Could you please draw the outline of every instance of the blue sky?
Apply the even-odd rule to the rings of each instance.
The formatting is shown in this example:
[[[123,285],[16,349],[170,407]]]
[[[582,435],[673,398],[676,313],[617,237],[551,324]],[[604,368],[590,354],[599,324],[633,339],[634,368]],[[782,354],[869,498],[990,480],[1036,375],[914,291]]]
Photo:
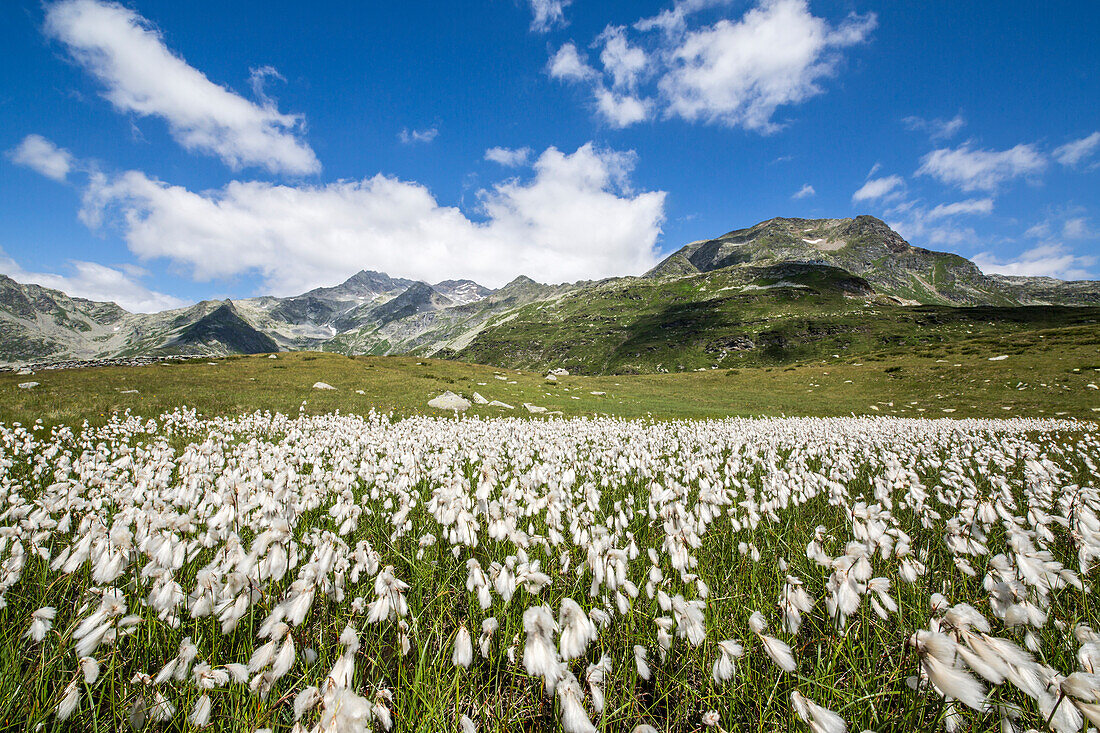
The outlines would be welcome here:
[[[958,252],[990,271],[1075,278],[1100,276],[1100,53],[1100,9],[1094,3],[802,1],[798,0],[643,2],[519,0],[455,3],[280,2],[13,0],[0,5],[0,272],[144,312],[209,298],[297,293],[368,268],[428,281],[465,276],[496,287],[521,274],[552,282],[639,273],[680,245],[778,216],[845,217],[867,212],[885,219],[915,245]]]

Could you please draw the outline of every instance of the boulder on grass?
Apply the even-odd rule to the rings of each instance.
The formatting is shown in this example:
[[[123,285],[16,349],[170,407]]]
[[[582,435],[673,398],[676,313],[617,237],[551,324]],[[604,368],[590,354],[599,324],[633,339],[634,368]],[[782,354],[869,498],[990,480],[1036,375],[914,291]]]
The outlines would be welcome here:
[[[436,409],[460,411],[465,411],[471,406],[471,402],[461,396],[449,391],[447,391],[442,394],[432,399],[428,402],[428,406]]]
[[[314,389],[323,390],[334,390],[337,389],[333,386],[324,382],[316,382],[313,386]]]

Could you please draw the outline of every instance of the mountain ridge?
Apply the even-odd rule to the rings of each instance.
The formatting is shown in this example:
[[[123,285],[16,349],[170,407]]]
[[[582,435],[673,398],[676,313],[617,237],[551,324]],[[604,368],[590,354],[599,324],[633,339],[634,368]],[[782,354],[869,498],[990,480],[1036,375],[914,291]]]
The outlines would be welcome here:
[[[182,353],[187,347],[208,354],[288,350],[323,350],[347,353],[440,355],[502,364],[511,360],[550,363],[557,352],[570,354],[572,368],[584,368],[582,353],[591,353],[598,369],[659,367],[642,352],[672,354],[660,341],[664,333],[697,340],[701,354],[726,354],[752,343],[752,349],[785,348],[799,339],[815,339],[833,327],[821,324],[859,302],[859,308],[1100,306],[1100,282],[986,275],[972,262],[956,254],[915,247],[874,216],[842,219],[774,218],[709,239],[687,243],[642,275],[549,285],[522,275],[494,290],[470,280],[443,280],[433,285],[363,269],[337,285],[321,287],[290,297],[260,296],[232,301],[208,301],[154,314],[132,314],[113,303],[95,302],[0,275],[0,361],[12,364],[70,359]],[[741,332],[747,322],[730,310],[750,311],[761,319],[797,317],[807,322],[780,337]],[[558,336],[573,338],[578,344],[564,344]]]

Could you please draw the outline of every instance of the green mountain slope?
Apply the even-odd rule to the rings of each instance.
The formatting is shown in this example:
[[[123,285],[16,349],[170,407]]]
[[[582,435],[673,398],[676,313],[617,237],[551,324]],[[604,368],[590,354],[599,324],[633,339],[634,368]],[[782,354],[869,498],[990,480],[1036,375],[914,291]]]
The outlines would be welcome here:
[[[987,306],[963,308],[933,305],[903,306],[894,298],[877,294],[866,280],[832,266],[788,263],[761,267],[733,266],[685,277],[620,279],[569,293],[554,301],[528,304],[503,323],[484,329],[466,347],[445,355],[464,360],[517,368],[562,367],[577,373],[640,373],[787,364],[837,355],[851,357],[892,348],[919,349],[964,341],[978,335],[1081,326],[1100,335],[1100,309],[1039,306]]]

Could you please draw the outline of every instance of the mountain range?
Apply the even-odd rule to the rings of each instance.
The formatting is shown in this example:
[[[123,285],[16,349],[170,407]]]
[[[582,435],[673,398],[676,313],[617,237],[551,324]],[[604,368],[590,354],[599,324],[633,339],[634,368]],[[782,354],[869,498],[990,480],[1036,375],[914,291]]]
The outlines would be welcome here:
[[[465,279],[430,284],[363,270],[340,284],[289,297],[264,296],[231,301],[210,301],[154,314],[131,314],[116,304],[90,301],[0,275],[0,363],[18,364],[145,355],[262,353],[281,350],[323,350],[354,354],[417,354],[524,367],[562,366],[582,372],[651,371],[728,366],[733,358],[739,363],[779,363],[834,350],[857,351],[955,338],[996,323],[1006,327],[1087,326],[1100,320],[1100,282],[984,275],[974,263],[958,255],[915,247],[874,216],[847,219],[773,219],[711,239],[686,244],[643,275],[547,286],[521,276],[495,291]]]

